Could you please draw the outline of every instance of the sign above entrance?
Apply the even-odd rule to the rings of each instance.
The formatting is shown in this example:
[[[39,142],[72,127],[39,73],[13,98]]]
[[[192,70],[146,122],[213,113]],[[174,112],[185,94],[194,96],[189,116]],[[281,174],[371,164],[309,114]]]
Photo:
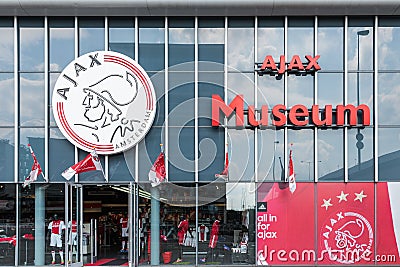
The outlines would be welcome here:
[[[56,82],[53,92],[52,104],[55,120],[63,135],[73,144],[86,151],[91,151],[95,148],[99,154],[113,154],[122,152],[136,145],[146,134],[151,127],[155,116],[156,108],[156,96],[151,80],[142,67],[134,60],[119,53],[108,51],[96,51],[81,56],[70,63],[62,72]]]
[[[278,63],[276,63],[271,55],[267,55],[262,63],[255,63],[255,69],[260,76],[267,74],[271,76],[276,76],[274,75],[280,76],[287,72],[288,74],[305,75],[309,74],[313,75],[317,71],[321,69],[317,61],[320,57],[320,55],[313,56],[309,55],[305,55],[306,62],[302,62],[299,55],[294,55],[291,60],[290,63],[286,63],[285,55],[281,55]]]

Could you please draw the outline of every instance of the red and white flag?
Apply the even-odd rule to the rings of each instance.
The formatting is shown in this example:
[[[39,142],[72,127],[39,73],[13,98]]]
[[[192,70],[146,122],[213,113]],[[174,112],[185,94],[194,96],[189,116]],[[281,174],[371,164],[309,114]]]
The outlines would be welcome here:
[[[24,188],[29,185],[33,182],[37,180],[37,177],[41,174],[44,176],[41,169],[40,164],[39,164],[30,144],[28,144],[29,149],[34,162],[33,163],[30,174],[29,175],[25,180],[23,186]]]
[[[159,155],[155,161],[148,174],[149,181],[150,181],[152,186],[154,187],[157,186],[164,181],[166,176],[165,163],[164,154],[162,150]]]
[[[94,150],[89,154],[82,160],[70,167],[62,173],[62,175],[65,179],[69,180],[76,174],[84,172],[99,170],[101,170],[104,176],[104,174],[103,169],[99,158],[95,150]]]
[[[289,184],[289,188],[292,194],[296,189],[296,187],[295,174],[293,165],[292,154],[292,150],[290,150],[289,163],[289,179],[288,177]]]
[[[228,180],[229,176],[228,168],[229,166],[229,161],[228,150],[225,154],[225,165],[223,171],[219,174],[215,174],[215,178],[221,178],[225,180]]]

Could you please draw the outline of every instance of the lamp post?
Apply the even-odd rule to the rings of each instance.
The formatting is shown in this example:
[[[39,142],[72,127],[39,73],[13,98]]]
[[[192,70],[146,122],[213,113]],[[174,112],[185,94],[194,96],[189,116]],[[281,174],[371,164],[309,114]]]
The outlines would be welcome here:
[[[274,147],[273,162],[273,181],[275,181],[275,166],[276,150],[276,145],[280,142],[278,141],[274,141]]]
[[[301,161],[301,163],[307,163],[308,165],[308,179],[309,181],[311,177],[310,176],[311,167],[311,163],[313,163],[313,161]],[[320,163],[323,161],[319,160],[318,159],[318,163]]]
[[[369,30],[362,30],[357,32],[357,106],[361,105],[360,104],[360,96],[359,81],[360,61],[360,36],[366,36],[369,34]],[[358,152],[358,169],[360,169],[361,161],[361,149],[363,149],[364,145],[362,142],[363,138],[363,134],[360,132],[360,128],[357,128],[356,141],[357,139],[356,145]]]

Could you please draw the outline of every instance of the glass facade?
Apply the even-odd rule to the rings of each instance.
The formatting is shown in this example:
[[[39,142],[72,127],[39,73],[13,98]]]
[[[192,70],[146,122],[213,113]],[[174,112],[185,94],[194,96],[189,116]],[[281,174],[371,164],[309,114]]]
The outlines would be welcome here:
[[[351,263],[345,257],[299,260],[275,258],[270,250],[312,251],[317,255],[336,244],[333,236],[336,231],[358,246],[374,255],[394,255],[391,261],[358,262],[361,264],[400,264],[400,251],[395,249],[400,227],[400,212],[391,206],[398,198],[394,192],[399,189],[400,125],[396,110],[399,100],[400,63],[399,59],[400,17],[368,16],[266,17],[0,17],[0,229],[0,266],[41,266],[56,263],[86,265],[160,265],[177,263],[187,265],[283,265],[304,264],[319,265]],[[135,59],[145,70],[153,83],[157,99],[157,112],[152,128],[138,145],[120,154],[99,157],[105,172],[96,171],[79,174],[67,181],[60,175],[64,170],[86,157],[87,153],[72,145],[62,134],[55,121],[51,101],[55,82],[65,67],[79,55],[98,50],[116,51]],[[286,105],[287,111],[299,103],[310,109],[312,105],[327,106],[366,104],[370,110],[370,126],[353,125],[318,127],[310,123],[303,127],[286,124],[281,127],[271,126],[272,115],[261,113],[264,104],[269,112],[278,104]],[[312,75],[285,74],[280,76],[258,75],[254,63],[261,63],[268,54],[278,63],[280,55],[285,55],[287,66],[293,56],[320,55],[318,62],[322,69]],[[212,127],[212,95],[217,95],[229,105],[238,94],[244,97],[245,127],[236,127],[235,116],[222,120],[219,127]],[[152,188],[148,177],[149,171],[160,153],[160,143],[165,154],[167,182]],[[23,183],[31,171],[33,162],[28,144],[32,148],[43,171],[34,183],[24,187]],[[50,244],[49,227],[56,221],[63,221],[61,248]],[[268,117],[268,127],[250,127],[247,122],[251,105],[255,107],[257,119]],[[284,182],[289,172],[289,159],[293,163],[297,187],[294,194],[289,193]],[[346,212],[342,217],[363,229],[363,235],[343,230],[346,225],[338,214]],[[227,156],[229,164],[229,178],[222,176]],[[290,229],[292,220],[303,227]]]

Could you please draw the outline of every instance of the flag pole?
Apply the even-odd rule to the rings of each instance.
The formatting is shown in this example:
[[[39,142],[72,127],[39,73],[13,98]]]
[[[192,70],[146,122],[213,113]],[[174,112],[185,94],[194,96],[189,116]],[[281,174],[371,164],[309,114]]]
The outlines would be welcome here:
[[[164,144],[160,143],[160,149],[163,154],[164,152],[163,145]]]

